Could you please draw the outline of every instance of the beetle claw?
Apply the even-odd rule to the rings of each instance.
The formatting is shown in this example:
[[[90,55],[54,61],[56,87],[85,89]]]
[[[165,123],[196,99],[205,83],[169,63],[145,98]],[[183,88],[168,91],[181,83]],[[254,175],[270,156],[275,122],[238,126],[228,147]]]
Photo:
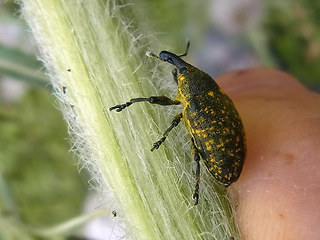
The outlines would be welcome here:
[[[193,199],[195,199],[195,201],[194,205],[197,205],[199,201],[199,195],[196,191],[193,195]]]
[[[152,147],[151,151],[155,151],[154,150],[159,148],[161,144],[165,141],[166,137],[161,138],[159,141],[158,141],[153,144],[153,149]]]
[[[114,106],[108,109],[111,110],[109,111],[116,110],[118,112],[122,111],[124,109],[134,103],[132,102],[127,102],[127,103],[119,105]]]

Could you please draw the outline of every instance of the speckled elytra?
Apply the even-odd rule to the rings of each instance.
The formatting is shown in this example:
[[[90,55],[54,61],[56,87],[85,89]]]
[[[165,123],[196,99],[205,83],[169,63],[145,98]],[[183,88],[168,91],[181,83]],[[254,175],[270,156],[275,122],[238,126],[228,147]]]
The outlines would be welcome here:
[[[191,136],[191,152],[196,162],[196,184],[193,196],[195,200],[195,205],[198,204],[199,196],[200,168],[200,155],[203,160],[207,168],[214,178],[227,187],[238,179],[241,173],[246,153],[245,136],[244,128],[239,115],[232,101],[209,75],[182,60],[181,57],[187,55],[190,44],[188,41],[186,52],[180,56],[167,51],[161,51],[158,56],[151,52],[147,52],[147,56],[154,57],[171,64],[176,67],[172,72],[174,79],[178,85],[177,97],[173,100],[164,96],[154,96],[147,98],[134,98],[124,104],[114,106],[109,109],[119,112],[136,102],[148,102],[152,104],[165,105],[177,105],[181,104],[184,106],[183,111],[174,117],[170,126],[164,133],[162,138],[153,144],[151,151],[158,149],[160,145],[164,142],[170,131],[179,124],[182,117],[187,130]]]

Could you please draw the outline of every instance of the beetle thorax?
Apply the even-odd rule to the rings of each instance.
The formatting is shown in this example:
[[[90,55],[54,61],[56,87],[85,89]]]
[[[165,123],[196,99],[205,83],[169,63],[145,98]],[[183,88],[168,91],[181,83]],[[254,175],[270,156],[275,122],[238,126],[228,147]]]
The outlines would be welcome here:
[[[178,74],[178,89],[177,93],[176,100],[178,100],[184,105],[186,105],[187,102],[189,102],[191,97],[189,89],[190,84],[188,76],[190,74],[186,73],[184,74]]]
[[[208,91],[217,90],[219,89],[218,85],[215,82],[209,75],[197,69],[198,68],[188,66],[187,71],[184,73],[179,73],[177,77],[178,79],[178,90],[176,100],[179,100],[182,104],[186,105],[193,98],[200,95],[206,94]]]

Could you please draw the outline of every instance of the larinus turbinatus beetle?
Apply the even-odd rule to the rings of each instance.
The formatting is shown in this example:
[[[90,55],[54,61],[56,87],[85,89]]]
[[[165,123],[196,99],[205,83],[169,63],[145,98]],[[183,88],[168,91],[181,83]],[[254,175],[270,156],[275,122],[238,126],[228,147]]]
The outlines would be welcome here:
[[[181,57],[186,56],[191,42],[188,42],[185,54],[177,55],[167,51],[161,51],[158,56],[151,52],[147,52],[147,56],[154,57],[171,64],[176,67],[172,73],[175,81],[178,85],[177,95],[174,100],[164,96],[152,96],[148,98],[134,98],[124,104],[114,106],[109,109],[119,112],[133,104],[139,102],[148,102],[152,104],[165,105],[177,105],[181,104],[184,106],[183,111],[174,117],[170,126],[164,133],[162,138],[153,144],[151,151],[157,149],[165,140],[172,129],[177,126],[182,117],[188,132],[191,136],[191,153],[194,157],[196,164],[196,183],[193,197],[197,206],[199,198],[200,166],[200,155],[203,160],[207,168],[214,178],[227,187],[238,179],[241,173],[246,153],[245,135],[244,128],[239,115],[232,101],[209,75],[182,60]]]

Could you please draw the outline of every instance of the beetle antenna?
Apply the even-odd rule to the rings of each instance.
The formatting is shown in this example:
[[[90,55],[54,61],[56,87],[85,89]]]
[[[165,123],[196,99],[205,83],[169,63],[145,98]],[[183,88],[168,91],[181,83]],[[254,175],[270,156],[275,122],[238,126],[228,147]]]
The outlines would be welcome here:
[[[187,40],[186,50],[184,54],[178,55],[178,57],[182,57],[187,55],[188,53],[188,51],[190,46],[190,42],[191,41]]]
[[[153,52],[149,51],[147,51],[146,54],[148,57],[152,57],[160,59],[159,56],[155,55]]]

